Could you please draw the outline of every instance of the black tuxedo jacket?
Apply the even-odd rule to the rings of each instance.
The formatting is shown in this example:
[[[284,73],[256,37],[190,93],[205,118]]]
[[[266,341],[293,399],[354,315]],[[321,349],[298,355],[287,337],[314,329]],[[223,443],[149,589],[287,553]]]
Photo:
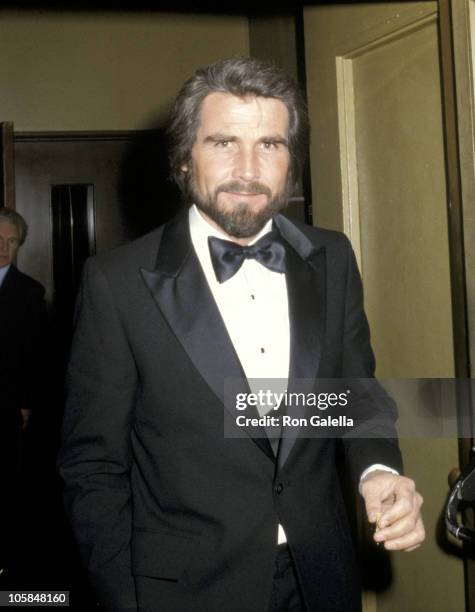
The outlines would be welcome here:
[[[223,423],[233,417],[223,405],[224,378],[245,377],[190,241],[187,216],[183,215],[134,243],[89,261],[85,269],[68,377],[69,393],[59,465],[65,484],[65,496],[74,530],[99,598],[109,610],[137,609],[164,612],[267,612],[270,598],[278,522],[284,526],[308,609],[330,612],[356,610],[361,606],[357,571],[335,465],[336,440],[294,439],[283,440],[277,462],[265,437],[224,438]],[[298,225],[279,215],[275,222],[289,246],[286,272],[291,326],[290,386],[294,378],[372,377],[374,362],[362,300],[361,285],[351,247],[343,234]],[[348,462],[357,480],[362,471],[372,463],[382,463],[400,469],[400,454],[391,435],[385,439],[349,439],[343,442]]]
[[[0,387],[1,393],[0,418],[4,423],[5,420],[19,422],[21,408],[33,409],[37,406],[42,384],[39,364],[43,361],[44,338],[46,322],[46,308],[44,298],[45,291],[42,285],[35,280],[19,271],[13,264],[8,271],[0,288]]]
[[[8,271],[0,288],[0,484],[2,495],[0,506],[0,565],[4,562],[8,564],[17,544],[14,540],[16,531],[13,527],[17,519],[20,475],[21,436],[21,409],[38,409],[42,405],[44,381],[42,374],[42,365],[45,361],[43,352],[46,327],[46,309],[44,299],[44,288],[38,282],[21,272],[13,264]]]

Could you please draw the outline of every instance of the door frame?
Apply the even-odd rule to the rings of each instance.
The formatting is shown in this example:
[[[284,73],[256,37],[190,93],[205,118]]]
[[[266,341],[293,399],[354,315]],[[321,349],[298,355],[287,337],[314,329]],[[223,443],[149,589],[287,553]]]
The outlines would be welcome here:
[[[446,145],[446,161],[449,237],[452,295],[455,368],[457,378],[470,378],[472,374],[471,364],[475,358],[475,282],[471,273],[475,265],[475,215],[473,209],[475,194],[475,168],[474,164],[475,138],[475,57],[472,42],[475,32],[475,0],[439,0],[439,23],[444,109],[444,122]],[[459,422],[469,418],[472,424],[472,438],[459,438],[459,461],[461,470],[467,464],[473,454],[475,431],[475,414],[473,398],[465,393],[458,403]],[[467,612],[475,612],[475,559],[464,542],[465,599]],[[473,526],[473,516],[464,518]]]
[[[13,122],[0,122],[0,127],[1,137],[0,144],[1,156],[0,179],[0,206],[4,206],[15,210],[15,184],[14,161],[14,126]]]

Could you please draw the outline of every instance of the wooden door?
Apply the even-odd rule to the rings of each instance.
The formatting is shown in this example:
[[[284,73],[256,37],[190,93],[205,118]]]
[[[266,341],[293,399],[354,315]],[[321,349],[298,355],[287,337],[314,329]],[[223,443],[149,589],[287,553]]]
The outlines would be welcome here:
[[[14,155],[13,132],[13,122],[0,122],[0,155],[1,159],[0,176],[0,206],[4,206],[15,209],[15,191],[14,168]]]
[[[452,378],[455,373],[452,302],[447,211],[447,192],[438,33],[438,6],[436,2],[385,3],[322,6],[305,9],[306,63],[310,113],[313,126],[311,157],[314,213],[315,224],[344,230],[353,242],[365,286],[365,305],[370,322],[379,378]],[[461,612],[465,609],[463,564],[457,543],[448,540],[442,522],[448,487],[447,474],[458,461],[458,439],[420,436],[401,438],[407,474],[415,478],[425,499],[424,514],[428,539],[423,548],[410,554],[394,554],[372,566],[364,599],[365,611],[424,610]],[[402,430],[410,431],[413,417],[409,405],[399,405]]]
[[[158,131],[144,132],[16,133],[15,141],[17,210],[31,223],[32,231],[18,258],[23,269],[42,282],[46,289],[47,299],[50,303],[55,295],[53,273],[54,214],[52,210],[53,190],[59,185],[89,185],[91,190],[88,219],[88,233],[95,236],[95,248],[98,253],[111,249],[152,229],[172,216],[178,206],[177,191],[168,179],[168,165],[162,132]]]

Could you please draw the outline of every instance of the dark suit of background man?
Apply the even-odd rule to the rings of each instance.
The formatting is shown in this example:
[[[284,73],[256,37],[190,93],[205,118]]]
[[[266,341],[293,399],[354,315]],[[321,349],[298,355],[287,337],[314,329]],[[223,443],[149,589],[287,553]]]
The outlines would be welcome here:
[[[234,418],[223,404],[224,378],[288,378],[290,389],[296,378],[372,377],[374,366],[359,277],[350,245],[343,235],[290,222],[280,214],[299,173],[308,145],[308,122],[304,103],[294,82],[281,70],[252,59],[223,60],[195,73],[178,94],[169,129],[171,170],[192,208],[130,245],[89,261],[85,270],[68,378],[69,393],[59,465],[65,484],[66,505],[98,598],[108,610],[142,610],[162,612],[261,612],[285,610],[351,611],[361,606],[355,561],[335,465],[336,439],[282,438],[278,450],[264,434],[231,439],[223,434]],[[412,549],[425,538],[419,511],[422,501],[411,480],[398,474],[402,466],[396,441],[389,439],[346,439],[343,443],[349,469],[364,498],[369,521],[380,522],[376,537],[389,549]]]
[[[20,438],[22,429],[26,429],[32,410],[37,407],[43,383],[40,376],[44,345],[42,338],[45,331],[46,315],[43,286],[35,280],[18,270],[14,263],[19,248],[25,241],[27,234],[27,224],[21,215],[9,208],[0,208],[0,472],[1,492],[0,515],[0,566],[3,580],[7,579],[13,553],[15,532],[14,525],[18,510],[15,506],[18,496],[20,480]]]

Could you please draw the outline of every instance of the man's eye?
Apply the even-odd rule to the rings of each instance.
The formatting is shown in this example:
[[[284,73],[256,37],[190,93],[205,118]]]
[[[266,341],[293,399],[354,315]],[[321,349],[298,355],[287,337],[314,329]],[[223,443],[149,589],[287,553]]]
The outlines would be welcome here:
[[[263,148],[268,151],[271,150],[273,150],[278,148],[278,143],[277,143],[273,141],[264,141],[262,144]]]
[[[217,142],[216,141],[216,146],[220,148],[227,148],[230,146],[231,142],[232,141],[226,140],[221,140]]]

